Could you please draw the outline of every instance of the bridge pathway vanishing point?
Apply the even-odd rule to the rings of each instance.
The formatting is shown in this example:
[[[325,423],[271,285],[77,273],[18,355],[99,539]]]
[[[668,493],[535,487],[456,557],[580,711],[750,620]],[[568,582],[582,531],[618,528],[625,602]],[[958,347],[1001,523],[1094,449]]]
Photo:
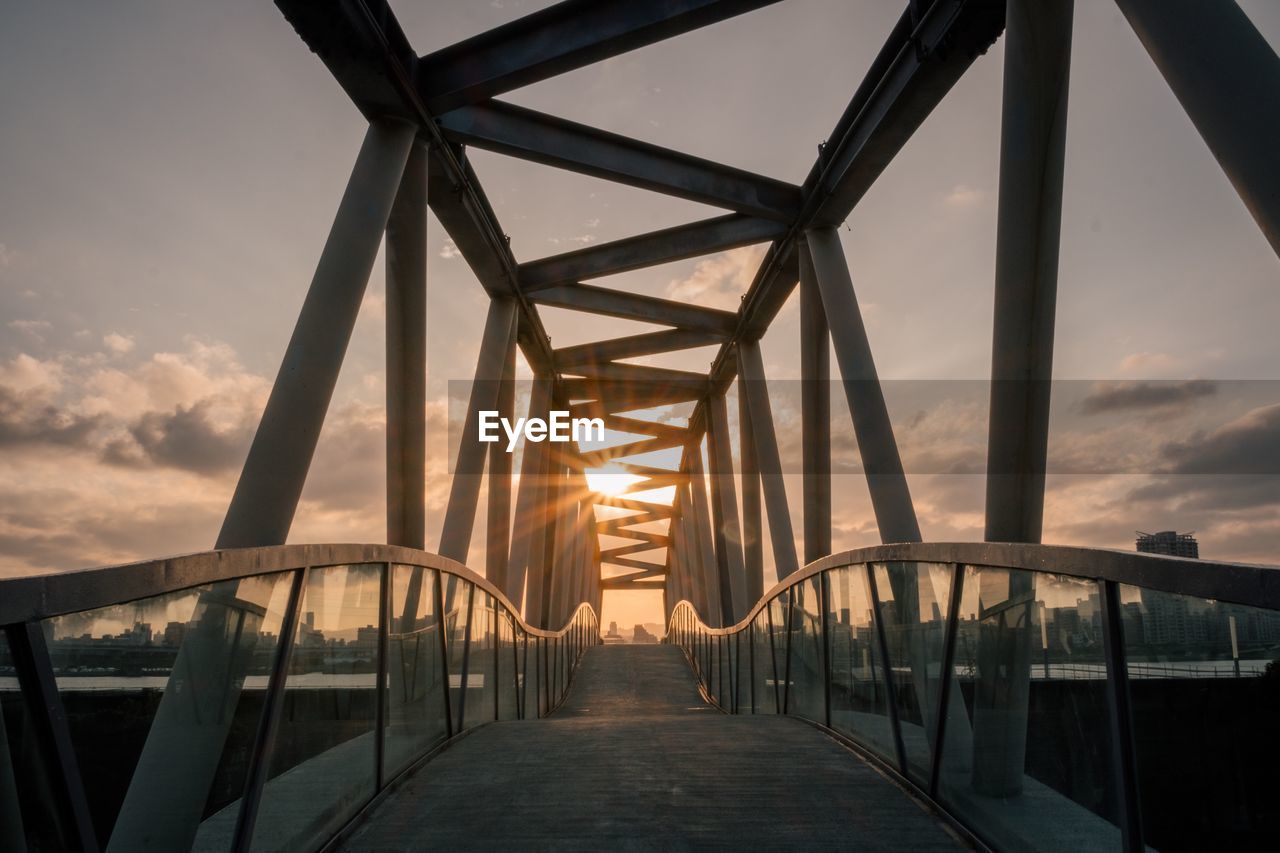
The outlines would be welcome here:
[[[564,706],[548,719],[490,723],[445,749],[375,808],[343,849],[375,852],[444,849],[804,849],[948,851],[965,848],[941,820],[849,750],[817,728],[787,716],[726,716],[703,700],[679,648],[666,645],[612,646],[588,648]]]

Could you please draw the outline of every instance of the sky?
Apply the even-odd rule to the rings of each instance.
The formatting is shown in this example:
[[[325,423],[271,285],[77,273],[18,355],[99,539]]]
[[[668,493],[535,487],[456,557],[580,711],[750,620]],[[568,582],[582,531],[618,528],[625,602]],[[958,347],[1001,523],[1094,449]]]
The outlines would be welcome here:
[[[86,567],[211,548],[365,128],[359,113],[270,2],[17,3],[0,4],[0,508],[0,576]],[[1055,388],[1044,541],[1131,549],[1134,530],[1195,530],[1206,558],[1280,563],[1280,334],[1280,264],[1114,3],[1076,2],[1054,370]],[[1003,43],[994,44],[918,131],[840,229],[926,539],[981,539],[986,399],[982,378],[989,372]],[[799,184],[902,8],[901,0],[791,0],[504,95],[506,100]],[[383,264],[379,257],[289,541],[384,540]],[[713,215],[717,209],[478,151],[470,157],[521,262]],[[449,483],[448,382],[471,377],[487,298],[433,217],[429,225],[428,550],[435,547]],[[599,284],[734,310],[763,251],[749,248],[598,280]],[[393,4],[414,47],[423,54],[547,5],[539,2],[400,2]],[[878,542],[843,398],[832,389],[836,550]],[[798,317],[793,297],[762,341],[786,470],[798,471]],[[544,308],[543,319],[556,348],[648,329],[643,325]],[[608,594],[604,622],[661,622],[657,596]],[[1241,4],[1273,46],[1280,42],[1280,5],[1254,0]],[[700,348],[649,362],[695,370],[715,354]],[[785,479],[798,532],[801,482]],[[479,541],[469,563],[485,564]]]

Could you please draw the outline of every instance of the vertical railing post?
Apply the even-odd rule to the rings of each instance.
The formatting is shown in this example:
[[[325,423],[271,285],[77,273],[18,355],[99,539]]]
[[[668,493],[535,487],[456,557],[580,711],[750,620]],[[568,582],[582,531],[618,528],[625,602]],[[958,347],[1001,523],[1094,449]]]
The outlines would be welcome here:
[[[1117,794],[1117,822],[1121,828],[1123,849],[1135,853],[1145,850],[1132,719],[1132,710],[1128,679],[1121,597],[1118,584],[1113,581],[1102,581],[1102,602],[1104,653],[1106,657],[1107,697],[1110,725],[1113,777]]]
[[[391,626],[391,564],[383,563],[380,578],[379,601],[379,626],[376,655],[375,733],[376,737],[375,752],[376,789],[381,790],[383,786],[385,763],[385,743],[387,712],[388,669],[389,655],[389,633]]]
[[[898,691],[888,645],[880,599],[877,587],[873,564],[867,563],[865,567],[871,600],[873,620],[880,650],[881,663],[886,689],[886,704],[889,715],[894,742],[895,753],[900,773],[905,777],[907,773],[907,758],[899,716],[897,695]]]
[[[236,822],[231,847],[233,853],[246,853],[250,850],[253,833],[265,784],[269,773],[275,739],[284,702],[285,689],[295,642],[300,612],[310,569],[305,567],[294,571],[287,606],[282,618],[279,643],[264,699]]]
[[[831,727],[832,656],[831,652],[829,622],[830,598],[828,572],[823,571],[819,576],[822,648],[824,691],[824,721],[826,726]]]
[[[443,572],[436,569],[433,573],[433,592],[436,606],[437,622],[443,677],[442,691],[446,730],[450,736],[458,733],[459,729],[454,727],[450,689],[450,680],[449,641],[447,637],[447,615],[444,608],[443,581],[442,576]]]
[[[942,655],[941,676],[934,719],[935,724],[931,739],[932,745],[932,760],[928,788],[930,796],[936,798],[945,742],[947,718],[950,705],[951,684],[955,677],[954,666],[955,649],[964,580],[964,564],[956,564],[953,568],[953,577],[947,611]]]

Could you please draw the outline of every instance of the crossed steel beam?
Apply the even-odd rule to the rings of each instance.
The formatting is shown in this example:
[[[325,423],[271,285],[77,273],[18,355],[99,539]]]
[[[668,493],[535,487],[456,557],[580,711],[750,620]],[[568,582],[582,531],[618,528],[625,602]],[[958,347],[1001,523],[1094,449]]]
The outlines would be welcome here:
[[[804,559],[830,552],[828,339],[833,343],[883,541],[916,541],[921,535],[846,262],[834,231],[972,62],[1009,26],[1002,148],[987,537],[1038,542],[1048,421],[1048,395],[1037,390],[1050,374],[1071,0],[910,0],[799,186],[503,102],[497,95],[770,4],[761,0],[569,0],[423,57],[413,50],[385,0],[275,0],[306,44],[318,55],[372,126],[332,235],[335,252],[359,245],[358,262],[322,259],[313,288],[317,307],[344,306],[317,319],[304,309],[218,545],[273,545],[288,529],[364,284],[384,226],[388,245],[388,533],[391,543],[421,547],[423,427],[417,414],[422,388],[425,199],[492,300],[468,412],[468,425],[481,407],[511,411],[514,347],[518,345],[536,375],[530,414],[560,406],[641,438],[607,449],[531,447],[525,453],[511,531],[511,461],[489,452],[488,572],[536,624],[558,624],[578,600],[598,602],[603,589],[660,589],[670,606],[688,597],[711,622],[731,623],[762,594],[761,510],[766,511],[779,578],[797,569],[797,557],[758,341],[798,284],[801,288],[804,461]],[[1232,2],[1117,0],[1186,107],[1230,176],[1272,243],[1280,232],[1275,170],[1257,166],[1280,139],[1274,112],[1242,122],[1195,86],[1222,87],[1246,74],[1279,90],[1276,57]],[[726,214],[549,257],[518,263],[465,155],[469,146],[723,208]],[[592,279],[763,242],[769,246],[738,311],[729,312],[602,287]],[[486,453],[464,433],[440,551],[466,562]],[[539,316],[539,305],[656,324],[667,328],[552,350]],[[630,359],[710,345],[720,348],[706,375],[635,364]],[[1232,55],[1225,68],[1180,53],[1195,27],[1221,26]],[[583,474],[604,465],[645,478],[616,497],[594,494]],[[735,477],[725,393],[736,378],[740,388],[741,480]],[[626,461],[642,453],[682,448],[680,468],[667,470]],[[692,402],[687,424],[658,423],[634,412]],[[627,496],[672,487],[671,504]],[[623,537],[628,544],[602,549],[599,536]],[[615,517],[597,519],[596,506],[610,506]],[[601,579],[602,564],[626,573]],[[636,527],[665,522],[665,534]],[[333,341],[317,351],[316,334]]]

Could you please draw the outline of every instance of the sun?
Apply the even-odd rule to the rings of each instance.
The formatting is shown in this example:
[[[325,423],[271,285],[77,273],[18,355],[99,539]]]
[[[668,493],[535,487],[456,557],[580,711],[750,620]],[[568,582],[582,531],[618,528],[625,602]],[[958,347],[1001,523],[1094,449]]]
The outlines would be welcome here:
[[[587,484],[592,491],[605,496],[618,496],[624,493],[633,485],[645,481],[646,477],[629,473],[621,466],[615,463],[609,463],[603,467],[586,469]]]

